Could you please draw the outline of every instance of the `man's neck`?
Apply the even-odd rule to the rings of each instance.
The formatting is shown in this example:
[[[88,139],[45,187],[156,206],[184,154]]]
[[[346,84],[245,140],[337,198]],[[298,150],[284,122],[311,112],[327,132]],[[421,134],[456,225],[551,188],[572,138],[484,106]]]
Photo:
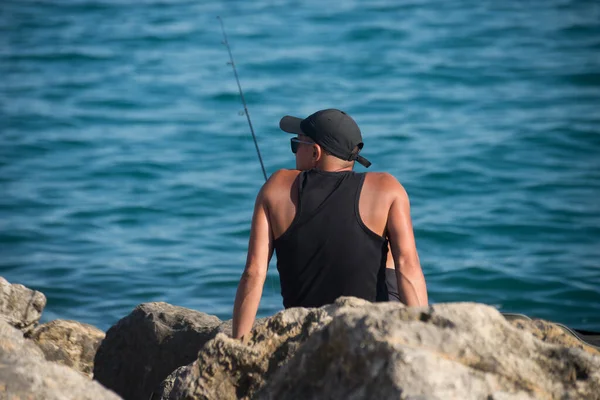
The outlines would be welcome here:
[[[353,169],[352,167],[342,168],[323,168],[318,166],[314,168],[313,169],[324,172],[343,172],[352,171]]]
[[[339,165],[339,162],[334,162],[338,160],[322,160],[322,162],[318,162],[318,163],[315,167],[315,169],[326,172],[339,172],[352,171],[353,169],[353,165],[348,165],[350,166],[343,167]]]

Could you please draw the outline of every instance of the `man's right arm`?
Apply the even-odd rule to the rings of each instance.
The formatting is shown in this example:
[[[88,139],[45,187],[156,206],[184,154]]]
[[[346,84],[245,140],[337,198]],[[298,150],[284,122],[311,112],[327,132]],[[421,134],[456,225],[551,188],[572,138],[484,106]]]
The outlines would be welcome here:
[[[263,187],[257,196],[252,220],[246,264],[245,269],[240,280],[236,294],[234,305],[232,328],[233,338],[240,338],[249,333],[253,325],[262,295],[263,287],[267,273],[268,265],[273,253],[273,242],[265,195],[269,181]]]
[[[386,184],[388,192],[392,194],[392,199],[387,222],[387,233],[394,262],[400,298],[403,303],[409,306],[427,306],[428,299],[425,279],[421,268],[416,246],[410,213],[410,202],[404,187],[390,174]]]

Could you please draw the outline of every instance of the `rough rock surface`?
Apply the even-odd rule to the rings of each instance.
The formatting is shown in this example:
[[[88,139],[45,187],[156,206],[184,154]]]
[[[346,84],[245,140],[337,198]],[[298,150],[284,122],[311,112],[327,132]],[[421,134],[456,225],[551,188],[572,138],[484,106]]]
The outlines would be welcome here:
[[[40,318],[43,310],[46,304],[46,297],[40,292],[27,288],[20,284],[12,284],[0,276],[0,313],[9,324],[22,331],[26,332],[33,328]]]
[[[75,321],[61,320],[55,320],[48,323],[37,326],[28,336],[38,345],[45,355],[46,360],[56,362],[60,364],[68,366],[82,373],[90,378],[93,376],[93,363],[96,352],[101,342],[105,336],[104,332],[93,326]]]
[[[313,309],[297,308],[288,309],[261,321],[255,325],[248,340],[244,343],[222,334],[217,335],[214,340],[209,341],[199,353],[198,358],[194,363],[171,374],[162,387],[163,391],[157,394],[154,398],[163,400],[194,399],[225,399],[252,398],[269,377],[282,367],[311,335],[326,326],[341,309],[349,309],[365,306],[371,303],[355,298],[339,298],[335,304]]]
[[[195,360],[199,349],[217,334],[221,322],[219,318],[192,310],[158,302],[141,304],[115,325],[109,329],[96,354],[94,362],[94,378],[108,388],[113,390],[127,400],[147,400],[169,374],[179,367],[189,364]]]
[[[44,355],[34,342],[24,338],[21,332],[8,324],[4,319],[0,317],[0,399],[57,400],[116,400],[120,399],[117,395],[69,368],[45,360]]]
[[[219,334],[204,346],[195,362],[175,373],[171,390],[162,394],[162,399],[224,399],[247,398],[279,399],[334,398],[362,399],[371,398],[552,399],[575,398],[600,399],[600,357],[579,349],[545,343],[526,332],[513,327],[493,307],[470,303],[441,304],[426,308],[407,308],[395,303],[373,304],[356,300],[342,299],[336,304],[317,309],[289,309],[269,318],[266,324],[253,330],[252,336],[246,344]]]
[[[492,307],[470,303],[437,304],[429,308],[410,308],[398,309],[392,304],[371,305],[361,310],[350,310],[332,321],[323,331],[309,339],[291,361],[264,386],[260,398],[305,398],[317,395],[329,398],[388,398],[406,396],[423,396],[427,398],[549,398],[597,398],[600,394],[600,357],[590,355],[579,349],[547,344],[522,331],[515,329]]]
[[[157,400],[168,399],[173,389],[174,384],[176,379],[181,379],[191,373],[193,369],[193,364],[189,364],[178,368],[174,371],[166,378],[162,381],[158,388],[152,393],[150,400]]]
[[[517,328],[527,331],[534,335],[535,337],[548,343],[557,344],[565,346],[579,348],[595,355],[600,355],[600,351],[593,347],[588,345],[569,334],[555,324],[545,320],[537,319],[532,320],[524,319],[515,319],[509,322]]]
[[[194,371],[194,364],[190,364],[181,367],[172,372],[159,386],[154,392],[150,400],[168,399],[175,383],[175,379],[180,379],[184,376],[187,376]],[[218,334],[225,334],[225,337],[230,337],[232,334],[232,320],[229,320],[222,323],[215,332]],[[268,322],[269,318],[262,318],[256,320],[254,324],[254,330],[259,329]],[[176,394],[173,394],[173,398],[178,398]]]

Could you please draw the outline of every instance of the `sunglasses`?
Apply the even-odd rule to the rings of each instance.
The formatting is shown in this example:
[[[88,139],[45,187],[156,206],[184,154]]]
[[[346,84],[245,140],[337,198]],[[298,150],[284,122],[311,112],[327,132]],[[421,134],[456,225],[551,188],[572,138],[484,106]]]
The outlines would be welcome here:
[[[291,138],[290,141],[292,153],[296,154],[298,149],[298,145],[299,143],[308,144],[312,145],[316,143],[312,142],[309,142],[300,140],[297,138]]]

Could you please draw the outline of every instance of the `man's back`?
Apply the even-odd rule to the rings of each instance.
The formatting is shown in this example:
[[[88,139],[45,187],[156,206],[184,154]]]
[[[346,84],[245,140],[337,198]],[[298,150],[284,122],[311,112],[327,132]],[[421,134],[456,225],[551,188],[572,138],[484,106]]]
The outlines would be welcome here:
[[[341,110],[329,109],[319,111],[304,119],[285,115],[280,122],[281,130],[298,136],[290,138],[291,149],[296,158],[296,170],[280,170],[267,181],[256,198],[252,220],[246,264],[236,295],[233,319],[233,337],[241,337],[250,331],[257,312],[268,268],[274,249],[278,247],[278,264],[286,306],[293,305],[319,306],[331,301],[337,295],[356,295],[372,300],[382,267],[388,265],[383,274],[397,283],[399,299],[409,306],[427,305],[426,286],[418,258],[410,215],[410,204],[405,190],[394,177],[386,173],[355,174],[352,170],[355,161],[368,168],[372,163],[359,154],[363,147],[362,135],[355,121]],[[313,218],[321,204],[327,204],[325,213]],[[321,174],[335,178],[321,180],[307,179]],[[303,181],[308,188],[307,201],[302,193]],[[337,176],[347,177],[337,187]],[[304,213],[303,202],[308,204],[308,214]],[[300,183],[300,171],[305,171]],[[386,238],[391,252],[387,251]],[[286,240],[286,231],[291,238]]]
[[[265,200],[268,207],[273,239],[276,239],[288,230],[296,214],[298,203],[298,176],[303,171],[295,170],[278,170],[270,179],[264,190]],[[393,200],[393,191],[389,190],[391,186],[398,185],[396,179],[388,173],[366,172],[364,182],[359,199],[359,214],[366,227],[379,236],[384,236],[390,207]]]
[[[385,271],[388,249],[387,241],[384,232],[375,232],[363,222],[361,215],[368,213],[373,226],[384,230],[387,213],[378,210],[389,208],[385,196],[372,195],[381,191],[381,178],[372,176],[381,174],[362,174],[351,171],[331,172],[312,169],[299,173],[295,171],[281,171],[275,174],[271,182],[273,189],[266,192],[266,200],[269,217],[272,221],[274,245],[278,260],[277,264],[281,282],[284,307],[313,307],[331,303],[340,296],[355,296],[371,301],[383,301],[388,299],[385,281]],[[363,212],[358,210],[363,205]]]

